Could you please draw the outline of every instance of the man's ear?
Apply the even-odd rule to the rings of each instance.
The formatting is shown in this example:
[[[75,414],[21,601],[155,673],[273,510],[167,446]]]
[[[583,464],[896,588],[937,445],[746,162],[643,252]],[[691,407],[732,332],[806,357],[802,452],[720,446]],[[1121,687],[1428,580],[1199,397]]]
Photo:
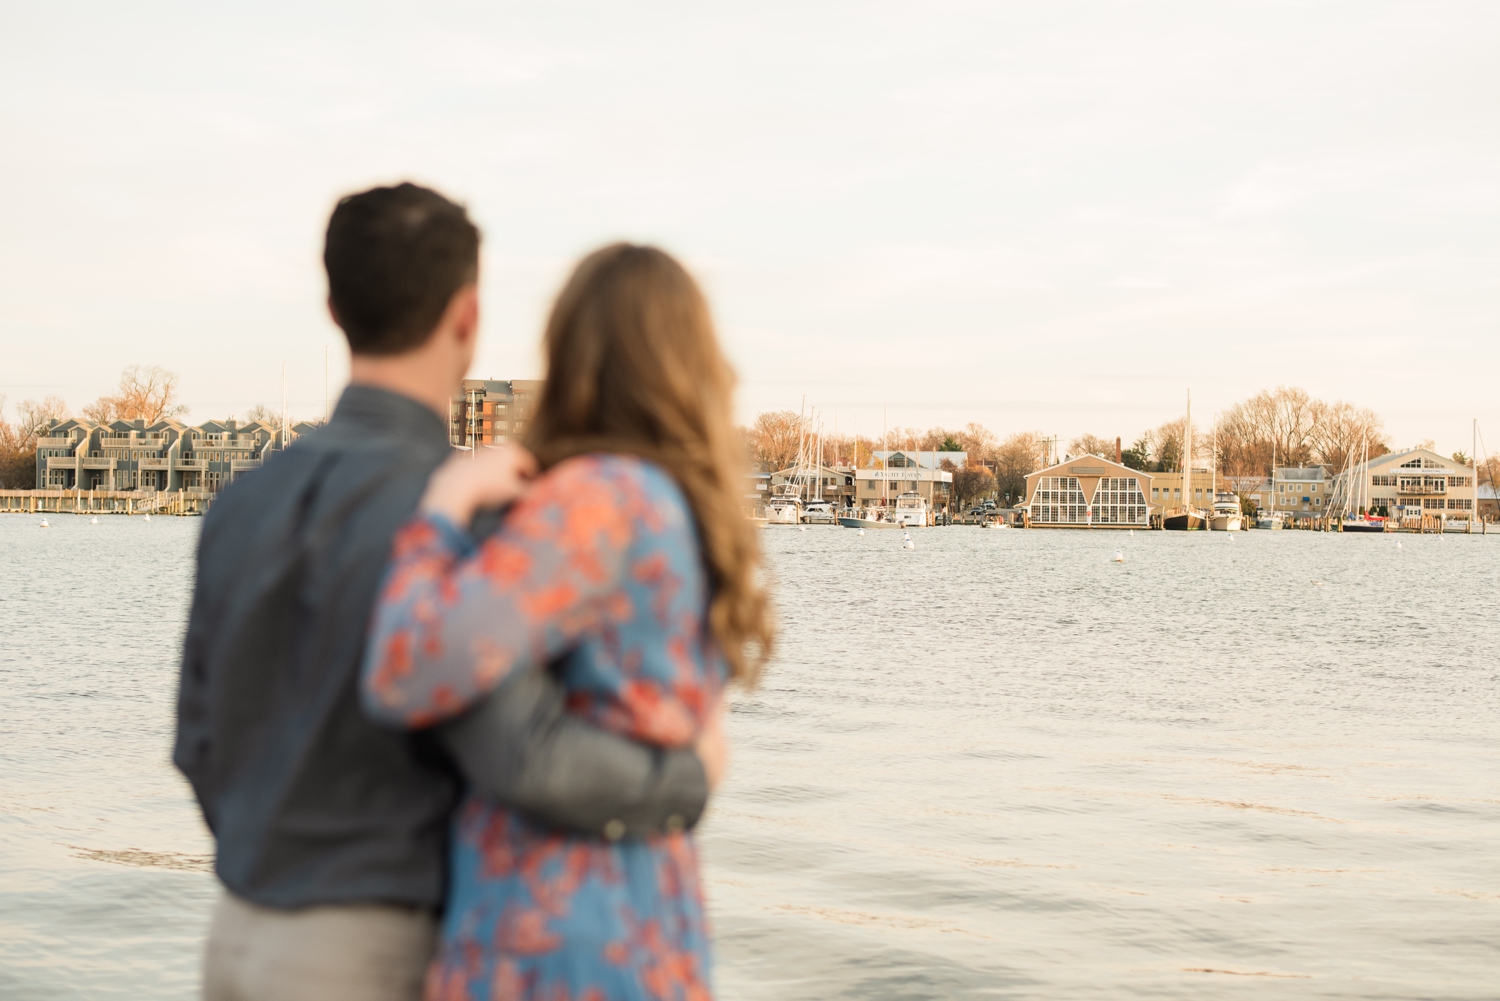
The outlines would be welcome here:
[[[479,326],[479,301],[477,284],[470,284],[457,291],[450,306],[455,311],[454,322],[455,335],[460,342],[468,342],[477,338]]]

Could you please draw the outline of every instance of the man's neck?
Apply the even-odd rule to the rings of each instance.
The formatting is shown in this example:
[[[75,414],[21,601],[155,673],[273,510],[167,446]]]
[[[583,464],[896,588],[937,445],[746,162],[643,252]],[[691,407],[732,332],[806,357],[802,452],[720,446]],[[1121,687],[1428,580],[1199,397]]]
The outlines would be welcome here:
[[[450,401],[459,386],[451,377],[444,359],[430,358],[420,351],[394,356],[351,355],[350,370],[350,383],[378,387],[410,398],[426,406],[441,417],[448,418]]]

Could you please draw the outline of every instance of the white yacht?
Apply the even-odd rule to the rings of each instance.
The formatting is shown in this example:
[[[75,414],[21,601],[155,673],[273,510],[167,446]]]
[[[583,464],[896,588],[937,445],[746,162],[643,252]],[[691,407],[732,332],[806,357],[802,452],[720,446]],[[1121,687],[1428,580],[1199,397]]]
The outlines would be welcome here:
[[[917,491],[905,491],[897,497],[895,507],[895,522],[904,527],[928,527],[928,510],[925,500]]]
[[[1256,529],[1275,530],[1283,530],[1285,526],[1283,517],[1279,512],[1269,511],[1258,514],[1255,524]]]
[[[797,489],[791,484],[780,484],[773,488],[773,494],[765,501],[766,522],[771,525],[796,525],[801,522],[803,505]]]
[[[832,525],[838,523],[838,516],[832,504],[828,501],[814,500],[804,505],[802,513],[802,521],[807,524],[823,524]]]
[[[1217,491],[1215,496],[1210,523],[1211,531],[1241,531],[1243,527],[1243,516],[1240,502],[1237,495],[1229,491]]]

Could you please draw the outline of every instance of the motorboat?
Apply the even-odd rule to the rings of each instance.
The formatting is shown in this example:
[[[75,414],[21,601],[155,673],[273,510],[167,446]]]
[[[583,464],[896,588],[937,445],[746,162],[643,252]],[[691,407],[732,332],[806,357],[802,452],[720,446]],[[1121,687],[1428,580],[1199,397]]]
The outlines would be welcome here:
[[[798,525],[802,519],[803,503],[795,487],[790,484],[779,484],[773,488],[773,494],[765,501],[766,521],[772,525]]]
[[[1264,513],[1258,515],[1255,524],[1255,529],[1276,530],[1284,530],[1284,519],[1280,513],[1272,511]]]
[[[1341,520],[1340,529],[1346,533],[1382,533],[1386,531],[1386,523],[1385,519],[1365,514],[1352,515],[1347,515]]]
[[[895,520],[891,513],[892,509],[883,507],[868,507],[838,518],[838,523],[844,527],[860,529],[892,529],[902,527],[900,523]]]
[[[1243,527],[1243,514],[1238,496],[1230,491],[1216,491],[1210,523],[1212,531],[1241,531]]]
[[[821,524],[832,525],[838,523],[838,516],[832,504],[827,501],[813,500],[803,506],[802,515],[802,521],[806,524]]]
[[[918,491],[905,491],[897,497],[895,507],[895,521],[903,527],[928,527],[928,509],[925,501]]]

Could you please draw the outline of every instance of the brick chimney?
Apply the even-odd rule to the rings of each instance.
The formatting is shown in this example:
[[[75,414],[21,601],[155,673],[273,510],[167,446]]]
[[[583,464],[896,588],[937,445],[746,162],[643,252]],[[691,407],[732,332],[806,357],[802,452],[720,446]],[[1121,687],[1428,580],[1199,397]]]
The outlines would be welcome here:
[[[1122,464],[1122,457],[1121,438],[1117,435],[1116,444],[1116,458],[1115,460],[1117,464]]]

